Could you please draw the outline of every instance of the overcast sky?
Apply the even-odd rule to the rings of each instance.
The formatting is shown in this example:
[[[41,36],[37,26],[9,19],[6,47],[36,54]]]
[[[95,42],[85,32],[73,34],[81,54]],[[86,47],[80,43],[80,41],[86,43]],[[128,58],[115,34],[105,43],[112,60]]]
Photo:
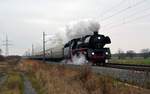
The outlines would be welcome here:
[[[93,18],[99,21],[101,25],[100,33],[110,36],[112,43],[111,45],[108,45],[111,49],[114,54],[119,48],[125,51],[130,50],[134,50],[137,52],[144,48],[150,48],[150,9],[149,4],[150,6],[150,0],[0,0],[0,46],[5,54],[5,47],[2,47],[3,42],[7,32],[11,44],[10,49],[10,54],[18,54],[22,55],[26,50],[31,49],[32,44],[41,44],[42,33],[44,30],[47,34],[51,34],[55,32],[58,32],[60,28],[65,26],[69,22],[81,19]]]

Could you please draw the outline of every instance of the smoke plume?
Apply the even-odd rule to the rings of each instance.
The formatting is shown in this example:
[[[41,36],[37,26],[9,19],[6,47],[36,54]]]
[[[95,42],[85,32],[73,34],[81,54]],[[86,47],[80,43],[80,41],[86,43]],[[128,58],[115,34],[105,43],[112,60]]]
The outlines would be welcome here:
[[[88,60],[86,60],[86,58],[83,54],[79,54],[79,56],[76,55],[72,57],[72,60],[64,61],[62,61],[68,64],[81,65],[85,65],[89,64]]]

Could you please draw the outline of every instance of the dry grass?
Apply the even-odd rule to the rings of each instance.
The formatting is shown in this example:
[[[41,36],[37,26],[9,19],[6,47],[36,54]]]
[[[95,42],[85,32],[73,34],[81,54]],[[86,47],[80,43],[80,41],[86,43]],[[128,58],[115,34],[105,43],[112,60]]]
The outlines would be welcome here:
[[[49,64],[44,64],[33,61],[22,59],[18,64],[16,67],[17,70],[19,70],[27,72],[29,74],[34,76],[37,81],[39,81],[40,85],[44,91],[48,94],[149,94],[150,91],[149,90],[136,88],[132,86],[127,86],[117,81],[112,78],[107,77],[96,74],[91,73],[90,70],[91,70],[90,67],[86,66],[85,66],[80,69],[73,70],[73,69],[66,68],[63,66],[53,66]]]

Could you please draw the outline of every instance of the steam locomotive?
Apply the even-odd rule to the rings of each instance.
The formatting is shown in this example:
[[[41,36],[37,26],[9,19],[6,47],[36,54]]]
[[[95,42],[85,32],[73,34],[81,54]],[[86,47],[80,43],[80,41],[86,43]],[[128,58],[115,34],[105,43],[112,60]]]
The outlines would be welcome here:
[[[86,59],[87,60],[91,62],[92,62],[93,65],[104,65],[108,60],[109,59],[111,58],[111,53],[109,48],[103,47],[107,44],[110,44],[111,42],[110,38],[107,36],[101,35],[97,33],[99,32],[94,32],[94,34],[92,35],[87,35],[80,38],[73,39],[71,40],[63,46],[59,47],[61,46],[55,48],[46,50],[46,54],[45,58],[48,60],[61,60],[63,59],[68,60],[72,60],[73,57],[76,56],[84,55]],[[32,56],[32,58],[37,59],[42,59],[43,57],[43,52],[42,52],[37,55]]]

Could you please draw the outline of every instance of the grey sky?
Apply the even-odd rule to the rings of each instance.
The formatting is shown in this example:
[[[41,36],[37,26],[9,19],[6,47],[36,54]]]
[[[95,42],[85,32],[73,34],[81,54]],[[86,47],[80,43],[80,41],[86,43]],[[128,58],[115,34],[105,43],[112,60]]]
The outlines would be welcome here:
[[[0,0],[0,43],[1,45],[7,33],[12,44],[13,44],[10,48],[10,54],[23,54],[26,50],[31,48],[32,43],[37,44],[39,43],[42,36],[42,32],[44,31],[49,34],[53,33],[56,31],[58,32],[60,28],[65,26],[68,23],[73,20],[83,19],[88,18],[93,18],[98,20],[101,24],[101,28],[100,33],[105,34],[110,36],[112,40],[112,44],[107,46],[111,47],[113,53],[117,51],[120,48],[124,50],[134,50],[138,52],[143,48],[150,48],[150,42],[149,44],[150,39],[149,34],[150,36],[150,1],[148,0]],[[0,46],[3,50],[4,52],[4,47]],[[130,6],[132,8],[125,9]],[[119,11],[123,10],[123,12]]]

